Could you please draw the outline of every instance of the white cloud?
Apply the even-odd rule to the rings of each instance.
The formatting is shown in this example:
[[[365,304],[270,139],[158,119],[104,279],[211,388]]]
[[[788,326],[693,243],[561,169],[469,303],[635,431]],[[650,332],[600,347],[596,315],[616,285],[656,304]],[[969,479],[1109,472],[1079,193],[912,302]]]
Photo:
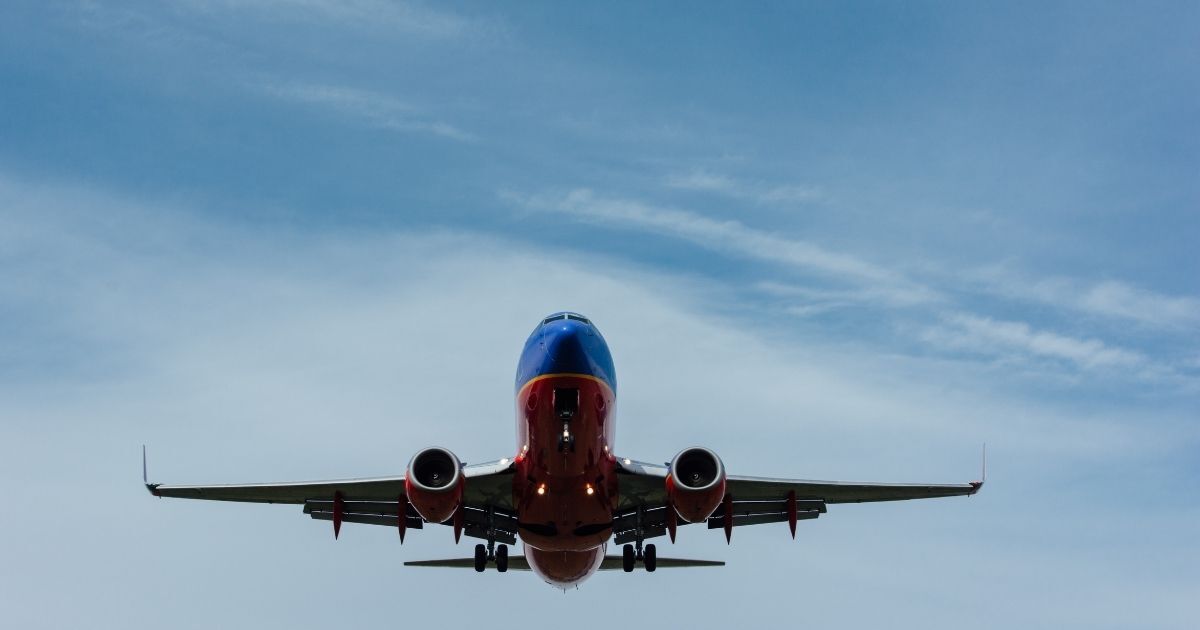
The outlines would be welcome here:
[[[823,200],[825,196],[819,188],[813,186],[793,185],[771,185],[741,181],[722,175],[702,170],[695,170],[686,174],[669,176],[666,181],[667,186],[678,189],[694,191],[719,193],[732,198],[751,201],[761,204],[790,204],[815,202]]]
[[[717,220],[684,210],[661,207],[626,199],[601,197],[586,189],[575,189],[564,195],[551,196],[547,195],[529,197],[508,193],[501,195],[527,209],[563,213],[581,220],[629,228],[637,228],[686,240],[709,249],[746,258],[770,262],[850,283],[870,286],[873,294],[891,304],[902,306],[919,304],[939,300],[937,293],[908,279],[901,274],[850,255],[831,251],[807,241],[789,238],[770,232],[749,227],[736,220]]]
[[[1153,329],[1180,331],[1194,331],[1200,328],[1200,300],[1194,297],[1165,295],[1113,280],[1093,282],[1061,277],[1031,278],[1001,267],[990,267],[963,274],[966,280],[987,292],[1013,299],[1039,303],[1091,316],[1133,322]]]
[[[220,0],[216,2],[190,0],[187,4],[194,10],[208,12],[218,8],[258,12],[276,20],[281,17],[305,19],[326,24],[332,22],[364,29],[384,29],[401,33],[439,39],[455,39],[478,36],[498,30],[499,26],[493,22],[468,17],[414,2],[383,0]]]
[[[445,122],[429,118],[424,112],[402,101],[379,93],[340,86],[301,84],[266,83],[258,87],[261,91],[281,99],[321,107],[375,127],[402,132],[423,132],[459,141],[468,142],[476,139],[473,135]]]
[[[991,318],[959,313],[944,317],[945,327],[927,329],[923,335],[926,341],[965,351],[992,354],[1007,354],[1015,352],[1045,358],[1068,361],[1082,368],[1093,369],[1140,368],[1148,363],[1147,358],[1139,353],[1110,346],[1097,339],[1079,339],[1045,331],[1034,330],[1028,323],[1011,321],[998,321]]]

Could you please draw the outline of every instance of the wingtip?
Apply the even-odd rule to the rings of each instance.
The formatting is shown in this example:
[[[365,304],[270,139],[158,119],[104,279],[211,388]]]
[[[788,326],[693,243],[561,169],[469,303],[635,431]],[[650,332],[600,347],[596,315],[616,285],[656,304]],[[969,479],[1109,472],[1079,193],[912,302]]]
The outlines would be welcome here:
[[[970,483],[973,489],[972,494],[976,493],[983,487],[986,482],[987,472],[987,457],[986,442],[982,444],[981,451],[981,472],[980,481]]]
[[[161,484],[148,482],[147,460],[146,453],[146,448],[144,444],[142,446],[143,482],[148,492],[152,495],[161,498],[161,495],[158,488]]]

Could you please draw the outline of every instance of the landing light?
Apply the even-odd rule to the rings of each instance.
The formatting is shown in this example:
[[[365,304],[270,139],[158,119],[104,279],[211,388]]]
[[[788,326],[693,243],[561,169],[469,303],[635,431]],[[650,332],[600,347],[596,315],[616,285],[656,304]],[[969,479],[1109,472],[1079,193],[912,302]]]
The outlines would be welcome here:
[[[623,460],[623,461],[625,465],[629,465],[631,464],[631,460],[627,458]]]
[[[586,487],[586,494],[590,496],[594,494],[594,489],[591,484],[587,484]]]
[[[546,491],[546,487],[545,484],[541,484],[537,489],[537,493],[539,496],[544,495]]]
[[[500,465],[506,465],[509,463],[509,459],[508,458],[504,458],[499,461]]]

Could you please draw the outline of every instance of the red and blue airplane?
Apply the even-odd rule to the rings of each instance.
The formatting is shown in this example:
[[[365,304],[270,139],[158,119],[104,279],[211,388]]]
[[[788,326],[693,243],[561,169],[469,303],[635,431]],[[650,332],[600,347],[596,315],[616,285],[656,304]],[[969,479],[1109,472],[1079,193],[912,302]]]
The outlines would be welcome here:
[[[198,486],[146,484],[154,496],[243,502],[299,504],[314,519],[332,521],[335,539],[346,522],[395,527],[402,543],[407,531],[438,523],[452,527],[456,544],[462,535],[486,541],[475,546],[474,558],[405,562],[409,566],[473,568],[481,573],[491,564],[497,571],[532,570],[555,587],[577,586],[598,570],[633,571],[639,564],[650,573],[661,567],[715,566],[723,562],[659,558],[654,544],[645,541],[666,535],[675,542],[677,528],[691,523],[722,530],[728,543],[734,527],[787,522],[794,539],[797,521],[818,518],[830,504],[973,495],[984,482],[961,484],[890,484],[817,481],[727,475],[721,459],[711,450],[697,446],[681,450],[666,467],[636,461],[615,455],[616,379],[612,357],[603,336],[590,320],[574,312],[559,312],[544,318],[526,341],[516,374],[516,451],[512,456],[486,463],[465,466],[448,448],[432,447],[416,452],[402,476],[328,481]],[[519,537],[523,543],[523,557],[509,557],[508,549]],[[608,542],[623,546],[621,555],[606,556]]]

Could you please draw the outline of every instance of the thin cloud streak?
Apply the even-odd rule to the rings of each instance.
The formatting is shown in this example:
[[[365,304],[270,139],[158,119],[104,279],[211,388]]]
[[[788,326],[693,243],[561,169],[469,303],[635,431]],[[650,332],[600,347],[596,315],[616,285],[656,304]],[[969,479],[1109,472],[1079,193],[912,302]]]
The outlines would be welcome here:
[[[575,189],[564,195],[523,196],[507,192],[501,193],[501,197],[530,210],[561,213],[583,221],[629,228],[639,228],[656,233],[683,239],[709,249],[745,258],[780,264],[798,270],[859,285],[868,285],[883,299],[894,306],[909,306],[937,301],[941,298],[937,293],[908,279],[897,273],[849,255],[833,252],[806,241],[788,238],[769,232],[749,227],[736,220],[717,220],[684,210],[660,207],[627,199],[599,197],[587,189]]]
[[[1010,354],[1014,352],[1045,358],[1068,361],[1084,369],[1138,368],[1148,364],[1147,358],[1139,353],[1111,346],[1097,339],[1081,339],[1033,329],[1027,322],[1003,321],[962,313],[944,316],[945,326],[926,330],[923,336],[925,341],[960,350],[989,354]]]
[[[498,30],[498,26],[481,20],[468,18],[450,12],[437,10],[411,2],[371,0],[224,0],[218,3],[189,1],[186,5],[196,11],[211,12],[213,7],[266,13],[277,19],[282,16],[325,22],[333,21],[354,28],[382,28],[435,39],[459,39],[467,37],[478,37],[490,31]]]
[[[887,269],[847,254],[830,251],[815,244],[752,228],[736,220],[717,220],[693,212],[626,199],[602,197],[585,188],[566,193],[524,196],[504,191],[500,196],[528,210],[560,213],[585,222],[642,230],[688,241],[722,254],[767,262],[846,283],[845,289],[817,288],[771,281],[758,282],[752,287],[764,294],[800,303],[782,305],[780,311],[798,317],[816,317],[835,310],[867,306],[909,309],[909,315],[893,314],[893,323],[904,329],[912,326],[902,321],[912,315],[939,323],[919,326],[916,338],[938,352],[1025,362],[1035,361],[1065,376],[1086,374],[1100,378],[1118,377],[1191,389],[1197,386],[1196,380],[1172,365],[1093,337],[1081,338],[1039,329],[1026,322],[998,320],[954,306],[951,295],[961,290],[956,276],[947,277],[948,286],[939,289],[913,280],[898,271]],[[1058,306],[1062,308],[1088,309],[1116,316],[1134,316],[1122,301],[1132,296],[1164,305],[1167,318],[1184,319],[1188,316],[1188,301],[1171,301],[1115,282],[1077,293],[1080,298]],[[715,188],[727,184],[720,178],[703,183]],[[1155,321],[1171,321],[1160,315]]]
[[[701,170],[697,170],[683,175],[673,175],[667,178],[665,183],[670,188],[699,192],[710,192],[741,200],[747,200],[764,205],[809,203],[823,200],[825,196],[819,188],[799,185],[780,185],[774,186],[737,180],[730,177]]]
[[[382,94],[340,86],[303,84],[285,84],[267,83],[260,86],[262,92],[284,100],[320,107],[344,116],[379,128],[408,133],[423,132],[462,142],[471,142],[477,140],[475,136],[443,121],[428,119],[422,111],[401,101]]]
[[[1059,277],[1032,279],[1002,268],[991,267],[964,274],[966,281],[986,293],[1003,297],[1042,304],[1091,316],[1113,320],[1130,322],[1157,330],[1179,332],[1196,332],[1200,327],[1200,299],[1188,296],[1171,296],[1147,290],[1117,280],[1107,280],[1091,283],[1075,279]]]

